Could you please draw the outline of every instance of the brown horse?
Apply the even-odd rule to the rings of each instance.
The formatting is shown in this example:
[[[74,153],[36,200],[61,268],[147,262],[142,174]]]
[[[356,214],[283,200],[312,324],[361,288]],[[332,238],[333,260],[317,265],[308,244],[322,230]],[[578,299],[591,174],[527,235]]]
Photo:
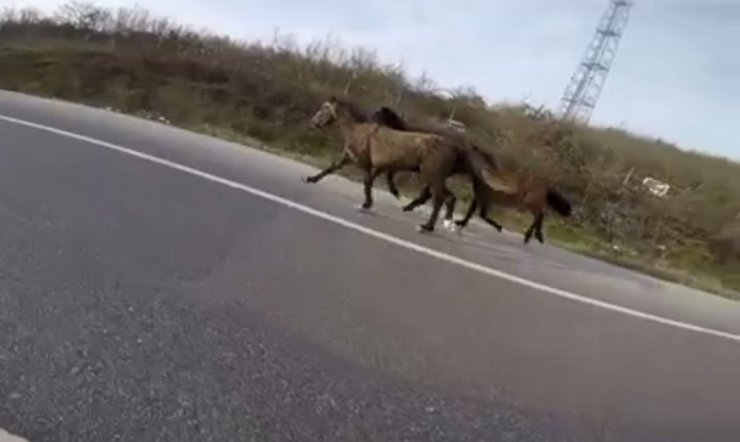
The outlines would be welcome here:
[[[533,214],[534,220],[525,233],[524,242],[528,244],[533,234],[540,243],[544,242],[542,227],[547,207],[551,208],[564,217],[570,216],[572,208],[568,200],[543,180],[517,172],[501,172],[493,156],[471,143],[465,157],[464,167],[460,170],[456,169],[456,173],[467,173],[471,178],[473,189],[473,198],[463,219],[455,222],[458,227],[464,228],[477,208],[480,217],[498,230],[502,229],[498,223],[488,217],[488,211],[491,203],[507,207],[514,207],[520,210],[527,209]],[[409,130],[409,127],[399,115],[387,107],[383,107],[372,116],[373,120],[398,130]],[[409,211],[429,200],[429,188],[424,188],[416,199],[403,209]],[[451,137],[461,137],[461,134],[453,134],[443,129],[430,129]],[[388,188],[394,187],[392,173],[387,173]],[[452,212],[445,214],[445,221],[451,221]],[[424,129],[415,129],[421,132]]]
[[[334,123],[340,127],[345,144],[342,156],[327,168],[315,175],[304,178],[308,183],[315,183],[327,175],[340,169],[350,162],[354,162],[364,173],[364,196],[363,209],[369,209],[372,205],[372,186],[375,179],[382,173],[402,171],[416,171],[433,199],[433,208],[429,220],[418,228],[422,231],[433,231],[442,205],[447,202],[447,207],[454,211],[455,198],[448,188],[445,180],[452,174],[459,155],[459,148],[448,139],[434,134],[398,131],[372,122],[350,102],[332,96],[328,101],[324,102],[311,120],[312,127],[322,128]]]
[[[396,130],[432,133],[449,138],[457,144],[466,147],[465,154],[458,157],[453,174],[466,175],[470,177],[473,190],[474,198],[479,199],[475,196],[480,194],[487,185],[480,173],[485,170],[498,169],[499,166],[492,154],[467,140],[466,136],[456,131],[436,126],[411,126],[393,110],[384,106],[372,114],[371,120],[379,124],[384,125]],[[418,196],[401,210],[408,212],[427,202],[431,195],[428,187],[424,187]],[[484,198],[481,203],[481,208],[479,215],[485,222],[499,231],[503,230],[502,226],[488,216],[488,201]],[[395,172],[390,171],[386,173],[388,190],[398,198],[399,194],[394,181]],[[444,219],[445,227],[451,229],[456,225],[453,221],[454,209],[448,206]]]
[[[515,171],[503,173],[499,172],[495,174],[484,172],[486,184],[471,202],[466,214],[463,219],[456,221],[456,225],[462,228],[466,226],[478,206],[481,212],[487,211],[489,203],[515,208],[520,211],[527,209],[533,214],[533,222],[525,233],[524,240],[525,244],[529,242],[533,234],[540,243],[544,243],[542,227],[547,208],[551,208],[564,218],[572,214],[572,206],[566,198],[544,180]]]

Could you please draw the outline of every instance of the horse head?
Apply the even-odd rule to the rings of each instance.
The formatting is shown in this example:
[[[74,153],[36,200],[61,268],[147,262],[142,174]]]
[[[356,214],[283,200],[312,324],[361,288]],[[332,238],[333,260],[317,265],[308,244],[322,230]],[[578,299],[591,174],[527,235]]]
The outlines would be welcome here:
[[[311,126],[315,128],[323,128],[333,123],[337,118],[337,100],[335,96],[331,96],[328,100],[323,103],[311,119]]]
[[[311,120],[311,126],[318,128],[325,127],[337,121],[344,122],[348,122],[352,124],[360,123],[364,123],[368,121],[367,116],[355,104],[350,101],[338,98],[333,95],[322,104]]]

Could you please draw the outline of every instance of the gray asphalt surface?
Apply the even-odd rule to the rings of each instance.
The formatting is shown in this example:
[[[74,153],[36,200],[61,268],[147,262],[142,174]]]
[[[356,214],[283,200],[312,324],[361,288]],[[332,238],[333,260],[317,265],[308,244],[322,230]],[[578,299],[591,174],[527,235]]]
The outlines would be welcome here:
[[[737,441],[740,433],[740,342],[676,327],[563,298],[395,245],[242,191],[76,139],[0,120],[0,399],[0,427],[33,441],[417,440],[422,441]],[[378,192],[375,214],[361,214],[352,207],[362,198],[360,188],[337,177],[312,186],[299,181],[312,168],[253,150],[157,124],[78,106],[0,92],[0,114],[66,130],[154,155],[274,194],[338,217],[508,273],[605,302],[729,333],[740,334],[740,309],[736,303],[643,276],[546,245],[522,246],[520,234],[497,234],[477,224],[461,236],[445,231],[423,236],[413,231],[425,214],[403,214],[388,195]]]

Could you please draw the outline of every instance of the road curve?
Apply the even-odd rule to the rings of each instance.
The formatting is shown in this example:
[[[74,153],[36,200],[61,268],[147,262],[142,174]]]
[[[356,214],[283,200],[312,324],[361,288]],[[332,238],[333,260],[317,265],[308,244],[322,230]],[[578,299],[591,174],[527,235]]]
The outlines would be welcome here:
[[[736,441],[740,430],[740,308],[736,303],[598,262],[546,245],[522,246],[520,234],[498,234],[476,224],[460,236],[445,232],[422,236],[413,230],[424,214],[402,214],[390,196],[379,191],[374,214],[356,212],[360,188],[336,176],[313,186],[299,181],[312,168],[258,151],[154,123],[70,104],[0,91],[0,428],[33,441],[419,440],[602,441]]]

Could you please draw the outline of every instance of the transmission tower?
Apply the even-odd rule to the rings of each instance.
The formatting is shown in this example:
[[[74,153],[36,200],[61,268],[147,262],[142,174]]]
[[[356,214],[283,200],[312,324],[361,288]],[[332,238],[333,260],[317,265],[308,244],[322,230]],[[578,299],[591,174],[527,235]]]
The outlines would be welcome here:
[[[593,38],[575,72],[572,76],[562,98],[560,111],[563,118],[568,119],[575,119],[587,124],[600,95],[618,48],[619,42],[627,25],[632,2],[625,0],[610,0],[610,4],[601,18]]]

